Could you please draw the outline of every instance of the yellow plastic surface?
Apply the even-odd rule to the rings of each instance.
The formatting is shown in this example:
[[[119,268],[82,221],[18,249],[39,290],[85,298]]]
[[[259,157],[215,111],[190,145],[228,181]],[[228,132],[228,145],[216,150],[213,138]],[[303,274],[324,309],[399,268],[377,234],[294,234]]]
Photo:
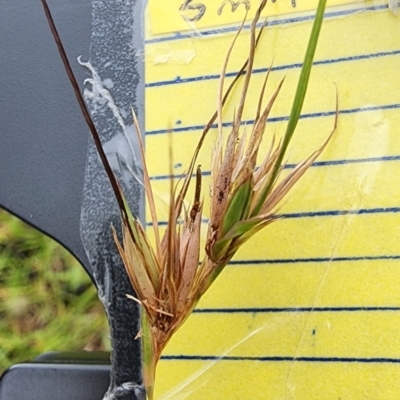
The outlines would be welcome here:
[[[295,187],[278,212],[286,217],[268,227],[243,247],[201,301],[195,312],[171,341],[159,366],[156,382],[156,399],[213,399],[379,400],[400,399],[400,179],[400,17],[395,15],[381,2],[354,3],[346,6],[341,0],[328,4],[327,17],[323,25],[303,112],[288,155],[289,165],[296,164],[319,146],[329,134],[333,126],[335,103],[335,83],[338,89],[340,114],[338,129],[326,150]],[[150,0],[148,9],[146,55],[146,153],[162,222],[166,219],[169,188],[169,144],[172,139],[174,153],[173,166],[175,175],[183,173],[187,167],[201,130],[215,110],[218,79],[226,52],[235,31],[229,23],[239,22],[243,16],[242,4],[233,14],[228,3],[219,17],[216,12],[218,2],[204,0],[207,10],[204,19],[189,27],[178,11],[184,0]],[[252,120],[265,69],[274,61],[267,98],[285,75],[287,80],[273,109],[261,153],[265,152],[272,134],[282,135],[284,130],[311,27],[311,15],[317,1],[299,0],[295,10],[289,0],[278,0],[266,8],[267,15],[275,15],[261,39],[244,119]],[[249,32],[247,27],[239,38],[228,68],[229,73],[236,72],[247,56]],[[213,129],[199,157],[205,175],[204,194],[207,199],[211,150],[216,133]],[[230,101],[223,121],[232,121],[235,101]],[[208,214],[208,201],[205,210],[204,235]],[[250,17],[257,4],[251,0]]]

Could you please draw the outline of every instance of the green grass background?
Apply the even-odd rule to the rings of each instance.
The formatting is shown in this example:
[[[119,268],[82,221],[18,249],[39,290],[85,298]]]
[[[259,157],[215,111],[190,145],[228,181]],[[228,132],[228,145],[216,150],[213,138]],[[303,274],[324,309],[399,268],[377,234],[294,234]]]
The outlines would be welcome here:
[[[54,241],[0,208],[0,375],[10,365],[19,362],[32,360],[38,355],[47,351],[82,350],[106,350],[110,348],[108,328],[103,308],[98,299],[96,290],[85,271],[71,254]]]

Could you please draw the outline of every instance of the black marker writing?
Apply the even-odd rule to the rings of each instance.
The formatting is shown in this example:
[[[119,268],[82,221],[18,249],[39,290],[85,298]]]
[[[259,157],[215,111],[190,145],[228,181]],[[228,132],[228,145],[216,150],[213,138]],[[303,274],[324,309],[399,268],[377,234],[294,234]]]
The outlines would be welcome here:
[[[223,9],[225,5],[230,4],[231,4],[231,11],[234,13],[239,6],[239,5],[243,4],[246,10],[249,10],[250,8],[250,2],[247,0],[240,0],[236,2],[232,0],[225,0],[221,5],[219,9],[218,10],[218,15],[221,15]]]
[[[185,20],[193,22],[198,21],[205,15],[206,10],[206,6],[202,3],[198,3],[192,4],[193,0],[185,0],[183,4],[179,8],[181,15]],[[237,0],[239,1],[231,0],[224,0],[218,9],[217,13],[220,17],[224,8],[228,4],[230,4],[232,13],[236,11],[240,5],[243,5],[247,12],[251,7],[250,0]],[[294,9],[296,6],[296,0],[291,0],[291,4]],[[278,0],[271,0],[273,4]],[[389,1],[395,1],[391,0]]]
[[[179,9],[181,12],[183,18],[189,21],[199,21],[204,15],[206,11],[206,6],[203,4],[199,3],[195,4],[191,4],[193,0],[185,0],[185,2],[181,5]]]

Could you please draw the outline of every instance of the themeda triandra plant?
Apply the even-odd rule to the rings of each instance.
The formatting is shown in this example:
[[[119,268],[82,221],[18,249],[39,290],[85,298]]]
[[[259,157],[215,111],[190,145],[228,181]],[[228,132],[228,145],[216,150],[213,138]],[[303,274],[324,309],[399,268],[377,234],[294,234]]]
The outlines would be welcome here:
[[[279,203],[324,149],[336,128],[337,112],[335,118],[334,129],[322,146],[288,173],[285,177],[281,177],[284,157],[300,116],[306,92],[315,51],[322,23],[326,0],[320,0],[318,6],[306,53],[285,134],[277,144],[273,138],[268,152],[257,167],[258,152],[268,120],[269,114],[283,84],[282,80],[266,105],[263,105],[264,94],[270,70],[268,70],[260,94],[254,121],[247,138],[242,118],[252,74],[254,58],[262,30],[256,35],[257,23],[268,0],[262,0],[250,27],[250,42],[248,58],[228,88],[224,93],[224,80],[230,55],[241,29],[237,33],[227,53],[220,78],[217,110],[208,123],[201,136],[186,174],[182,181],[175,186],[171,177],[169,216],[166,230],[162,238],[159,229],[156,209],[139,127],[136,117],[133,112],[133,118],[140,142],[143,165],[143,180],[151,217],[155,240],[154,249],[142,224],[132,213],[104,153],[99,136],[86,108],[45,0],[41,0],[64,63],[84,115],[115,193],[121,212],[123,239],[121,244],[113,228],[114,239],[136,294],[133,299],[141,304],[141,330],[138,334],[142,342],[143,378],[148,400],[153,399],[156,366],[163,350],[171,337],[188,317],[202,296],[241,246],[256,233],[277,219],[274,213]],[[205,138],[216,120],[218,127],[218,136],[212,156],[210,212],[204,258],[200,261],[200,238],[203,203],[201,191],[201,170],[196,165],[196,160]],[[240,83],[243,79],[242,91],[229,135],[224,136],[222,127],[223,107],[233,88]],[[189,187],[194,178],[195,194],[191,207],[184,208]]]

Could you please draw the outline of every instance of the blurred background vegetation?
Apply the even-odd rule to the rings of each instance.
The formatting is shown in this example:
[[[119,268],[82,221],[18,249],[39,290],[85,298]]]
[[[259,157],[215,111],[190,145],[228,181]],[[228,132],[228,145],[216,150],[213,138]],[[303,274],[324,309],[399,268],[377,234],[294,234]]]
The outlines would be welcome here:
[[[110,348],[108,328],[103,308],[98,299],[96,290],[90,279],[84,270],[71,254],[54,241],[0,208],[0,374],[9,366],[17,362],[28,361],[47,351],[82,350],[106,350]]]

